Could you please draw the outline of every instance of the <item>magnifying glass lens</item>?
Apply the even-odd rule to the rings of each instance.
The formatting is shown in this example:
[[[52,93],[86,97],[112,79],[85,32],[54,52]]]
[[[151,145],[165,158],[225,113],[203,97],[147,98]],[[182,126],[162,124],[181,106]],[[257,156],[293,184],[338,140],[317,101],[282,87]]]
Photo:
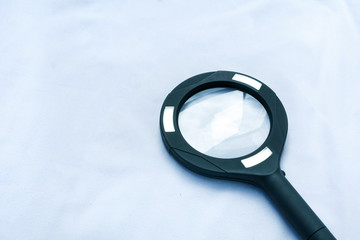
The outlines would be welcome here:
[[[270,131],[270,119],[263,105],[256,99],[250,95],[237,89],[229,88],[212,88],[200,92],[189,98],[182,107],[179,116],[178,122],[181,134],[188,143],[195,149],[200,152],[209,156],[220,158],[235,158],[247,155],[258,149],[265,141]]]

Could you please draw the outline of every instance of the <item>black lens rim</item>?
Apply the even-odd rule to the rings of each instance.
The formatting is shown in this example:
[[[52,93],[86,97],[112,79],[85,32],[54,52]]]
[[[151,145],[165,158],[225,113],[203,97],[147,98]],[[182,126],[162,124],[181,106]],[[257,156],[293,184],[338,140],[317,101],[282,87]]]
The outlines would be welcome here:
[[[236,72],[226,71],[218,71],[200,74],[186,80],[177,86],[166,98],[162,106],[160,116],[160,130],[163,141],[167,149],[176,160],[189,169],[200,174],[212,177],[234,180],[238,180],[256,183],[258,177],[272,174],[279,169],[280,158],[286,138],[288,127],[288,122],[286,113],[282,103],[273,91],[266,85],[260,81],[248,75]],[[240,90],[255,97],[264,107],[268,113],[271,125],[268,137],[258,149],[247,155],[236,158],[224,159],[208,156],[198,151],[189,145],[181,134],[178,123],[178,115],[184,103],[193,95],[204,90],[217,87],[228,87]],[[242,161],[261,152],[265,147],[269,148],[272,153],[266,160],[252,167],[245,167]],[[174,113],[172,118],[175,131],[169,132],[165,131],[163,119],[165,107],[169,106],[174,107]],[[262,84],[259,90],[246,83],[234,80],[233,77],[237,74],[249,78]]]

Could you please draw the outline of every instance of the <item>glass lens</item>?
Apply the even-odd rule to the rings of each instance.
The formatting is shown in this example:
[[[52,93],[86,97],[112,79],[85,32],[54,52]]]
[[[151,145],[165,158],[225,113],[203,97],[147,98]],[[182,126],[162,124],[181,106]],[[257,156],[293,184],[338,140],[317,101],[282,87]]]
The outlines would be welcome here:
[[[234,158],[243,156],[249,154],[259,148],[265,142],[270,130],[270,121],[267,112],[261,103],[256,99],[247,93],[231,88],[212,88],[200,92],[194,95],[185,102],[179,114],[178,124],[182,135],[189,144],[198,151],[209,156],[220,158]]]

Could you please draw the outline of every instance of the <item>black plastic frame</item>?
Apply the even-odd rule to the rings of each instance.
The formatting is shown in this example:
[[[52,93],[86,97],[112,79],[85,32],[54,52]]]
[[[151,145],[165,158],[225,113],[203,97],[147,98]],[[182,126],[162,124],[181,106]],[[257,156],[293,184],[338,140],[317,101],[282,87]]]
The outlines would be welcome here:
[[[274,92],[267,86],[258,80],[247,75],[233,72],[223,71],[218,71],[197,75],[185,81],[179,85],[169,94],[165,100],[161,110],[161,116],[163,116],[164,110],[166,106],[174,106],[174,114],[173,119],[175,132],[165,132],[162,117],[160,119],[161,134],[164,142],[169,152],[182,164],[191,170],[207,176],[226,179],[246,181],[258,185],[257,176],[262,176],[270,174],[276,171],[279,167],[279,160],[285,141],[287,133],[288,125],[286,113],[282,104]],[[209,156],[198,151],[188,144],[181,134],[178,124],[178,115],[184,103],[193,95],[203,90],[216,87],[228,87],[237,89],[247,93],[255,97],[264,106],[268,113],[271,124],[270,132],[264,143],[256,150],[248,155],[237,158],[229,159],[222,159]],[[268,159],[261,163],[250,168],[246,168],[241,161],[259,152],[267,146],[273,153]],[[262,84],[260,89],[258,90],[249,85],[232,79],[235,74],[239,74],[255,80]]]

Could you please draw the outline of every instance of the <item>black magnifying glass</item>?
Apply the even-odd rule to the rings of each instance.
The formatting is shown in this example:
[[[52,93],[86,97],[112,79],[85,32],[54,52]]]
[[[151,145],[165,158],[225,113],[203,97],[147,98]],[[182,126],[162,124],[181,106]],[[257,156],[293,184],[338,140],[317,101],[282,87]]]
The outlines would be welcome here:
[[[287,180],[279,164],[288,129],[288,124],[285,109],[277,96],[268,86],[256,79],[240,73],[224,71],[217,71],[198,75],[186,80],[179,85],[168,95],[163,104],[160,117],[160,128],[163,141],[167,149],[176,160],[189,169],[197,173],[210,177],[250,183],[261,188],[269,197],[282,214],[304,240],[331,240],[336,239],[324,224]]]

